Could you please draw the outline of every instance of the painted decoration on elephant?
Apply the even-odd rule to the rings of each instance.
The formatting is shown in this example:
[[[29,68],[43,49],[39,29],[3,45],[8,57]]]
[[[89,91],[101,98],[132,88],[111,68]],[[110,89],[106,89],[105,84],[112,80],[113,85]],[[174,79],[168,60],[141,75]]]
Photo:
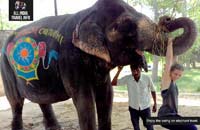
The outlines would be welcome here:
[[[36,68],[37,69],[39,62],[39,51],[35,40],[29,37],[23,37],[18,40],[17,39],[15,46],[13,43],[9,43],[7,47],[7,54],[9,54],[9,58],[16,71],[17,75],[22,78],[28,81],[31,80],[38,79],[37,72]]]
[[[58,60],[58,52],[54,51],[56,50],[51,50],[49,53],[47,66],[45,66],[45,62],[44,64],[45,58],[42,58],[43,63],[43,67],[44,69],[48,69],[50,64],[53,58],[55,61]]]
[[[9,57],[9,59],[11,63],[14,67],[18,76],[28,81],[33,80],[39,80],[37,73],[37,69],[40,61],[40,57],[42,60],[42,64],[44,69],[48,69],[52,59],[57,60],[58,58],[58,53],[54,50],[50,50],[49,52],[47,66],[45,66],[46,50],[46,42],[43,41],[39,42],[38,41],[38,46],[34,39],[29,37],[23,37],[16,41],[16,44],[12,43],[12,42],[7,45],[6,51]]]
[[[62,44],[64,40],[64,36],[58,31],[50,28],[40,28],[38,32],[40,36],[41,35],[48,36],[54,39],[58,42],[60,43],[58,44]]]

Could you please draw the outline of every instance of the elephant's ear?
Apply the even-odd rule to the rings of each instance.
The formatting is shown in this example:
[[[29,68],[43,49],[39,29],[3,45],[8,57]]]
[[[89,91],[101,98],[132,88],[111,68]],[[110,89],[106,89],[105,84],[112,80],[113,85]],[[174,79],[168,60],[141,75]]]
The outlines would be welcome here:
[[[73,33],[73,37],[72,41],[73,45],[85,52],[92,55],[96,56],[106,61],[107,62],[111,62],[111,60],[110,55],[108,50],[104,44],[104,39],[105,41],[104,34],[102,32],[101,28],[94,23],[92,22],[86,22],[82,24],[81,23],[80,27],[77,27]]]

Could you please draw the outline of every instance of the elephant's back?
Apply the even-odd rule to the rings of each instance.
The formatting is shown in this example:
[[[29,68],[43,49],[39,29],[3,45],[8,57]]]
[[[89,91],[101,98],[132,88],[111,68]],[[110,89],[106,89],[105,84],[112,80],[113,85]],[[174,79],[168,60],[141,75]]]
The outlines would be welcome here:
[[[58,79],[60,83],[57,61],[59,57],[59,51],[60,45],[65,42],[65,36],[64,32],[65,22],[69,21],[73,15],[67,15],[47,17],[17,29],[8,39],[6,43],[4,44],[2,57],[6,58],[10,67],[15,71],[16,77],[25,81],[31,82],[35,80],[42,80],[45,85],[43,86],[48,86],[52,84],[48,80],[52,78],[57,82]],[[55,77],[56,74],[59,77]],[[46,79],[43,77],[48,77]],[[61,88],[63,87],[61,83]]]

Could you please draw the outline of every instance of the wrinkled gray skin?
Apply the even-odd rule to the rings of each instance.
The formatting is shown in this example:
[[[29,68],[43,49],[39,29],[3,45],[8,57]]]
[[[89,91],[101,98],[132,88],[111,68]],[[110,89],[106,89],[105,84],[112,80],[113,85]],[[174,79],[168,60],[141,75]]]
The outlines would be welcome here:
[[[120,65],[135,64],[145,64],[145,60],[135,52],[135,49],[143,50],[158,55],[164,55],[166,51],[166,46],[169,32],[173,31],[179,28],[184,28],[184,34],[175,38],[173,46],[175,55],[181,54],[191,47],[196,37],[196,31],[195,24],[189,18],[180,18],[173,20],[167,17],[162,17],[158,25],[154,23],[146,16],[138,12],[121,0],[98,0],[92,7],[74,14],[50,17],[45,18],[18,29],[8,40],[4,46],[5,50],[10,42],[14,43],[23,36],[34,38],[37,42],[42,41],[47,42],[47,52],[53,49],[59,53],[58,60],[51,62],[48,69],[43,68],[42,61],[38,66],[37,71],[39,80],[32,80],[28,82],[17,76],[14,68],[9,60],[7,52],[3,52],[1,59],[1,72],[6,95],[10,103],[13,113],[12,130],[23,130],[22,117],[22,112],[24,97],[39,104],[44,116],[44,122],[46,130],[58,130],[60,127],[54,115],[51,104],[57,102],[72,98],[74,104],[77,110],[81,130],[96,130],[95,109],[97,113],[98,125],[98,130],[111,130],[111,117],[113,93],[112,87],[110,81],[109,71],[113,68]],[[57,41],[49,36],[39,35],[37,28],[50,28],[56,30],[64,36],[64,40],[61,44]],[[25,30],[29,30],[34,27],[36,30],[30,33],[18,35]]]

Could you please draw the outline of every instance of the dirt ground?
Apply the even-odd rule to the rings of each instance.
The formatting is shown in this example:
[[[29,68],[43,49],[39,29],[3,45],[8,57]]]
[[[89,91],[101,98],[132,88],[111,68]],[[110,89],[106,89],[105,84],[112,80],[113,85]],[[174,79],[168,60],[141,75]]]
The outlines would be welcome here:
[[[117,99],[113,104],[112,119],[112,130],[133,130],[133,128],[131,123],[128,109],[127,96],[128,95],[119,94],[115,94],[115,98],[122,98],[126,100],[121,101]],[[70,100],[62,102],[58,103],[57,103],[53,105],[57,118],[60,124],[63,128],[63,130],[80,130],[79,128],[77,115],[75,109],[75,108],[71,100]],[[25,104],[23,111],[23,116],[24,126],[25,130],[44,130],[44,127],[42,123],[42,114],[38,105],[30,102]],[[5,110],[1,110],[0,113],[0,130],[10,130],[11,128],[10,123],[12,118],[11,115],[11,111],[12,110],[9,109]],[[200,116],[200,106],[188,106],[180,105],[179,107],[179,111],[181,115],[186,116]],[[154,126],[155,130],[166,130],[158,125]],[[141,121],[140,120],[141,130],[146,130],[143,126]],[[158,114],[153,112],[152,116],[156,116]],[[158,103],[160,104],[160,100],[161,100],[159,96],[158,98]],[[198,126],[198,129],[200,129],[200,126]],[[161,106],[159,105],[158,104],[158,108]]]

